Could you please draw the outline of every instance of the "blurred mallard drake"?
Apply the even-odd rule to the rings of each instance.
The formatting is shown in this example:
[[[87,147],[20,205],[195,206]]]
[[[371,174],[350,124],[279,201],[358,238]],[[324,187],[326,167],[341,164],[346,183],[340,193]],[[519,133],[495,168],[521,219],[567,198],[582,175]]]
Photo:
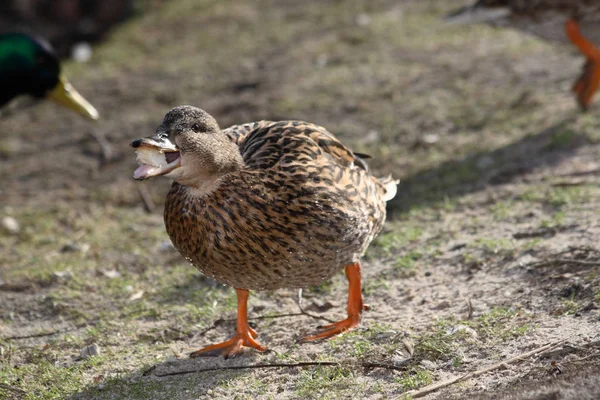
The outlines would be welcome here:
[[[47,98],[61,105],[71,109],[90,119],[95,120],[99,117],[98,111],[76,91],[62,74],[59,61],[48,43],[40,39],[21,33],[0,34],[0,108],[19,95],[30,95],[37,98]]]
[[[227,357],[239,354],[244,346],[265,350],[256,340],[256,332],[248,326],[247,311],[248,290],[272,290],[280,288],[300,288],[321,283],[343,268],[349,281],[348,318],[325,327],[323,331],[303,339],[309,341],[327,338],[357,326],[363,309],[361,286],[360,258],[369,244],[382,228],[386,216],[385,203],[395,196],[397,182],[390,178],[378,179],[371,175],[364,161],[346,147],[323,127],[300,121],[263,121],[234,126],[221,130],[215,119],[203,110],[189,106],[181,106],[173,109],[165,116],[155,135],[132,141],[140,164],[133,177],[140,180],[162,175],[175,180],[166,199],[164,218],[167,231],[174,245],[184,257],[205,274],[220,282],[236,288],[238,299],[237,334],[230,340],[195,351],[192,356],[221,354]]]
[[[593,43],[600,44],[600,1],[579,0],[480,0],[473,4],[456,11],[447,17],[448,21],[456,23],[468,23],[485,22],[502,26],[510,26],[534,34],[547,40],[574,44],[587,59],[581,75],[576,81],[573,87],[578,103],[583,110],[587,110],[600,82],[600,51]]]

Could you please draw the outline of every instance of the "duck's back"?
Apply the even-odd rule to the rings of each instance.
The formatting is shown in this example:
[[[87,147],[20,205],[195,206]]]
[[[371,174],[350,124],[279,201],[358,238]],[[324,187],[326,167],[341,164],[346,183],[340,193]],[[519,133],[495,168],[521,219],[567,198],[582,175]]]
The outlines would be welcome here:
[[[320,126],[298,121],[261,122],[230,127],[224,131],[238,146],[244,161],[243,169],[225,176],[216,190],[204,196],[194,196],[188,188],[175,183],[167,199],[165,218],[168,232],[176,247],[200,270],[220,281],[235,287],[253,289],[274,289],[282,287],[303,287],[319,283],[350,262],[358,261],[375,235],[381,230],[385,217],[385,202],[392,194],[396,184],[379,180],[371,176],[364,163],[330,133]]]

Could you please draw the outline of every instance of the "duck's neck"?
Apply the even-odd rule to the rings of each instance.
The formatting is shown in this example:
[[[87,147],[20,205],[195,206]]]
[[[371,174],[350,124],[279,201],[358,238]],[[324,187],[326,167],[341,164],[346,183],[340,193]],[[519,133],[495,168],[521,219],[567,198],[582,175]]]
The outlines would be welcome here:
[[[175,178],[178,183],[188,188],[189,194],[200,196],[204,196],[215,191],[222,184],[225,177],[230,174],[235,174],[243,168],[244,162],[237,145],[231,142],[231,146],[224,147],[216,154],[212,153],[211,157],[201,156],[191,162],[201,164],[203,168],[187,170],[195,172],[187,174],[185,172],[181,175]],[[211,160],[209,163],[206,162],[207,158]]]
[[[211,176],[213,177],[200,178],[194,181],[193,184],[184,185],[187,194],[192,197],[199,198],[204,197],[212,193],[217,190],[222,183],[221,177]]]

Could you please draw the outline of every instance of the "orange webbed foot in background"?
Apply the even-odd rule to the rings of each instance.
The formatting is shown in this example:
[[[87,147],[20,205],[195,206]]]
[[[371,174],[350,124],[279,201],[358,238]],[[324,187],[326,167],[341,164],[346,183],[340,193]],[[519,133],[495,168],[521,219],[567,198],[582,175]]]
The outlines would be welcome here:
[[[268,350],[253,339],[257,338],[257,332],[249,326],[247,316],[247,308],[248,290],[242,289],[236,289],[238,300],[238,309],[236,334],[232,338],[220,343],[214,345],[210,345],[191,353],[189,357],[212,356],[222,356],[226,358],[234,357],[242,353],[244,347],[250,347],[262,352]]]
[[[354,263],[347,266],[345,270],[347,278],[349,282],[348,307],[348,317],[342,321],[319,327],[321,332],[302,338],[301,342],[314,341],[329,338],[354,328],[359,324],[363,309],[369,309],[363,302],[361,287],[361,272],[359,263]]]
[[[588,109],[592,99],[600,84],[600,51],[597,47],[581,34],[579,27],[576,21],[571,19],[566,23],[565,28],[568,38],[580,51],[587,59],[581,75],[574,84],[572,89],[576,96],[579,105],[584,111]]]

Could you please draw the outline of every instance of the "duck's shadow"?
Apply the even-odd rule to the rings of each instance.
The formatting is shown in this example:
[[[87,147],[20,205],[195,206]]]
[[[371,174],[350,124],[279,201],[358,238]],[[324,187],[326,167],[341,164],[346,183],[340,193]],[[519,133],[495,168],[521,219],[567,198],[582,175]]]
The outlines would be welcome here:
[[[168,360],[142,368],[125,376],[120,376],[107,379],[98,385],[93,385],[69,398],[73,400],[114,398],[115,399],[136,399],[147,398],[166,399],[170,398],[179,400],[196,399],[203,397],[219,397],[215,390],[220,386],[226,386],[228,382],[248,373],[251,369],[245,369],[244,366],[257,364],[261,362],[262,355],[247,351],[242,356],[232,359],[224,359],[220,357],[205,357]]]
[[[333,368],[343,366],[339,361],[305,361],[297,362],[279,359],[276,352],[258,353],[248,349],[241,356],[231,359],[224,359],[220,357],[203,357],[169,360],[142,368],[128,375],[108,379],[99,385],[91,387],[70,397],[69,400],[106,399],[129,399],[152,398],[185,400],[203,398],[219,398],[220,387],[226,389],[231,384],[240,385],[233,382],[250,373],[260,370],[275,377],[273,382],[277,385],[277,394],[289,390],[288,383],[293,375],[297,375],[303,371],[313,371],[319,368]],[[380,379],[393,383],[397,377],[392,370],[406,371],[406,367],[396,367],[392,365],[378,363],[358,362],[346,366],[364,369],[365,373],[375,372]],[[259,385],[255,385],[255,380],[243,381],[244,395],[255,395],[262,391]]]
[[[579,115],[574,113],[557,123],[535,134],[529,135],[518,141],[492,151],[482,151],[459,160],[447,161],[433,168],[420,172],[401,180],[396,197],[388,203],[388,212],[390,216],[401,214],[416,206],[427,206],[484,189],[488,186],[509,183],[541,167],[556,165],[569,156],[579,148],[590,143],[589,138],[583,133],[570,130],[570,125]]]

